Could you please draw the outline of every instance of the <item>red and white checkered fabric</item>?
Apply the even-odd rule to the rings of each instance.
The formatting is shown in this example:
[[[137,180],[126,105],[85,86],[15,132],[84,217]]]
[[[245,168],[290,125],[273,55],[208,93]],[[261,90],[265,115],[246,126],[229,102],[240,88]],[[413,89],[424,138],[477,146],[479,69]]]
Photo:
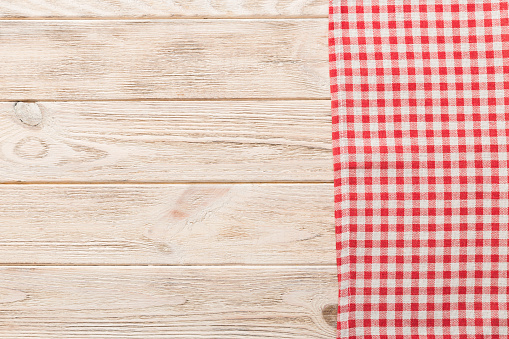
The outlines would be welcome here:
[[[508,338],[509,258],[508,254],[509,188],[509,18],[507,1],[458,0],[371,0],[332,0],[330,8],[330,57],[335,173],[335,198],[339,294],[338,338],[417,338]]]

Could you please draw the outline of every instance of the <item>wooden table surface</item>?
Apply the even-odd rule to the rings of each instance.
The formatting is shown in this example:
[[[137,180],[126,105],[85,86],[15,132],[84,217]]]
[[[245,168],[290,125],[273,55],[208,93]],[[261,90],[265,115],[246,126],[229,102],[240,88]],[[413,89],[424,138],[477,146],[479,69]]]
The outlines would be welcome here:
[[[337,302],[327,35],[327,0],[93,0],[77,2],[71,0],[0,0],[0,338],[227,338],[335,338]]]

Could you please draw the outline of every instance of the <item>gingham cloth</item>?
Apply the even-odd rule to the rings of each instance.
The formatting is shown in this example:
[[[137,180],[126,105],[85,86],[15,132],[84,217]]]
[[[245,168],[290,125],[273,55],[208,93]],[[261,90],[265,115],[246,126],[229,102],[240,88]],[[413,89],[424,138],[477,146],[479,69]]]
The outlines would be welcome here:
[[[331,0],[329,34],[335,173],[335,201],[339,290],[338,338],[437,338],[508,338],[508,312],[509,134],[509,25],[508,2],[463,0],[403,0],[393,1]]]

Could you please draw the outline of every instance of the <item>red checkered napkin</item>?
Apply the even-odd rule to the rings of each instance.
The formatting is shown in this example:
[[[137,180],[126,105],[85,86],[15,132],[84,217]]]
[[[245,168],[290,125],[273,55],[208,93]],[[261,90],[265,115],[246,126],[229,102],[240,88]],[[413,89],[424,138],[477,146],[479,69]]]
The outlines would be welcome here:
[[[333,128],[335,171],[335,198],[339,292],[338,338],[508,338],[508,312],[509,134],[509,18],[507,2],[474,0],[402,0],[392,1],[332,0],[330,11],[330,67],[333,110]]]

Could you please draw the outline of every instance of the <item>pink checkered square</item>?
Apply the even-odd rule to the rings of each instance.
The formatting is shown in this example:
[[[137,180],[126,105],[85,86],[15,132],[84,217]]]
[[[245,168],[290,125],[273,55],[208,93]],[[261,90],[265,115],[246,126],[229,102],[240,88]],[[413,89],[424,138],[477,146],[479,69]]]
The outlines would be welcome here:
[[[393,1],[332,0],[330,8],[329,46],[333,120],[333,144],[335,168],[335,199],[339,295],[338,338],[359,339],[430,339],[508,338],[509,254],[509,18],[507,2],[474,0],[403,0]]]

